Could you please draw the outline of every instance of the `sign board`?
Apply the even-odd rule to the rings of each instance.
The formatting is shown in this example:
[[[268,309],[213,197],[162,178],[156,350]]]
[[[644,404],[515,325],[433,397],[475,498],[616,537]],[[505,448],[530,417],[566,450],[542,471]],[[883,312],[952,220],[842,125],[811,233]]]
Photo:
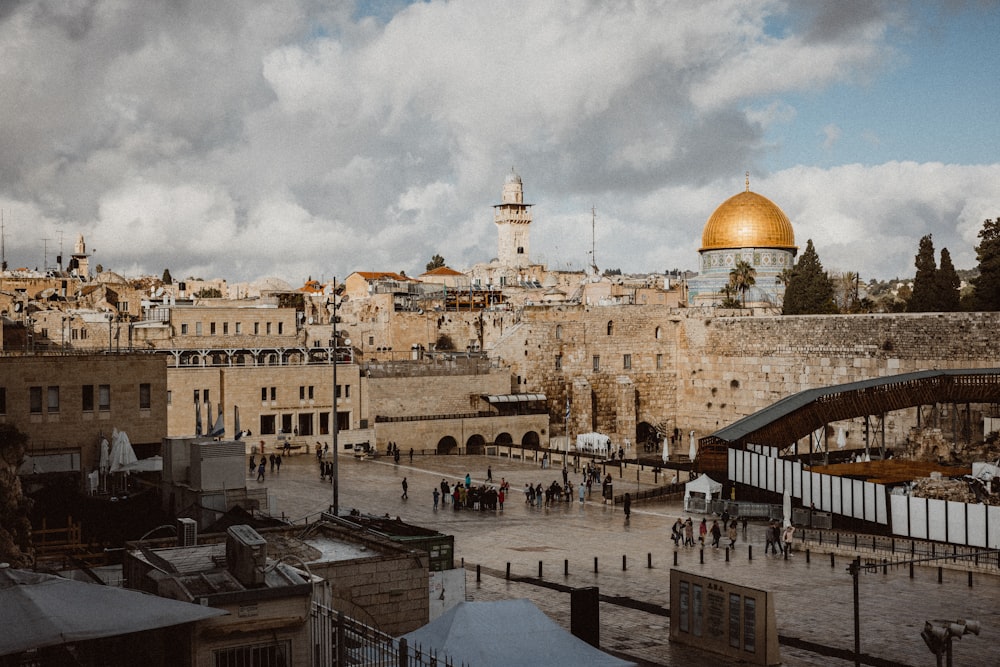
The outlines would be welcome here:
[[[686,572],[671,568],[670,581],[670,640],[758,665],[776,665],[781,663],[772,593]]]

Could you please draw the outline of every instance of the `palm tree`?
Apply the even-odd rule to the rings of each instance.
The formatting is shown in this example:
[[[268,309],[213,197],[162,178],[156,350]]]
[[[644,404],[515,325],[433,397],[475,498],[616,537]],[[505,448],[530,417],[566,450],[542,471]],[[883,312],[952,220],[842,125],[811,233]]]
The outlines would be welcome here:
[[[750,263],[742,259],[736,261],[734,268],[730,271],[729,278],[730,285],[741,294],[743,308],[746,304],[746,294],[755,284],[756,271]]]

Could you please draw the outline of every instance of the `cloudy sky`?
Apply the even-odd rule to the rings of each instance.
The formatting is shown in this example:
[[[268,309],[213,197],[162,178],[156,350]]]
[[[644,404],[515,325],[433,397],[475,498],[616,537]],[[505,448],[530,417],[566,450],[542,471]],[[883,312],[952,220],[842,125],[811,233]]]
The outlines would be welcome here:
[[[246,280],[275,275],[293,283],[363,270],[393,270],[418,275],[435,252],[458,270],[497,256],[492,210],[512,166],[521,176],[533,213],[531,258],[562,270],[590,264],[591,208],[596,208],[596,264],[633,273],[696,267],[702,227],[717,205],[744,189],[744,172],[750,171],[751,188],[778,203],[792,220],[800,248],[811,237],[827,269],[858,271],[864,279],[912,275],[918,239],[932,232],[936,248],[948,247],[958,268],[974,268],[976,236],[984,219],[1000,216],[1000,7],[996,2],[912,3],[857,1],[498,2],[196,1],[0,1],[0,190],[6,257],[10,267],[54,265],[60,244],[68,254],[78,234],[84,234],[94,262],[130,276],[146,273]]]

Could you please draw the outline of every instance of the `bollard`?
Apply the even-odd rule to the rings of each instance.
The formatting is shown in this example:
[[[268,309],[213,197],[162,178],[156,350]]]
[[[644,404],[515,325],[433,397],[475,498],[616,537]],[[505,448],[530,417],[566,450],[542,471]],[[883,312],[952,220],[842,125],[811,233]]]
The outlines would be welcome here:
[[[914,577],[914,563],[910,561],[909,566],[909,578],[913,579]]]
[[[968,571],[968,587],[973,587],[973,573],[970,569],[970,571]]]
[[[748,545],[748,561],[752,561],[752,545]]]
[[[477,563],[476,568],[476,582],[479,583],[481,582],[481,565]]]
[[[510,580],[511,565],[509,561],[506,564],[506,580]]]
[[[887,575],[888,573],[888,560],[884,558],[882,559],[883,575]]]
[[[785,561],[788,559],[790,549],[790,545],[787,545],[786,547],[782,549],[783,553],[783,557]]]
[[[831,568],[835,568],[835,555],[834,553],[830,553],[830,562]]]
[[[461,568],[463,569],[465,568],[464,557],[462,557],[461,560]]]
[[[678,564],[678,552],[675,550],[673,553],[673,565],[676,567]]]
[[[810,549],[807,548],[805,551],[806,563],[809,564],[811,556]]]
[[[938,582],[939,584],[943,583],[943,568],[942,566],[938,566]]]
[[[540,560],[538,563],[538,578],[541,579],[543,578],[543,561]]]
[[[622,570],[625,571],[627,570],[627,556],[623,554],[622,559]]]
[[[564,559],[564,576],[568,576],[569,574],[569,570],[568,559]]]
[[[594,572],[595,574],[598,573],[598,557],[594,557]]]
[[[651,553],[647,553],[647,567],[648,569],[652,569],[652,555]]]
[[[725,552],[725,562],[729,563],[730,559],[730,550],[728,546],[727,545]]]
[[[702,548],[699,550],[700,556],[700,564],[704,564],[704,548]]]
[[[854,536],[854,548],[856,552],[858,548],[858,536],[856,533]]]

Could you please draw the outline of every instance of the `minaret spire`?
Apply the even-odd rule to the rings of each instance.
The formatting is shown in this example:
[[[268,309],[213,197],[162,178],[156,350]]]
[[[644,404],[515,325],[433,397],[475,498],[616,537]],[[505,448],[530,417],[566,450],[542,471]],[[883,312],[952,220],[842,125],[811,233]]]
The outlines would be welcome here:
[[[745,179],[746,192],[750,192],[749,175],[749,171],[745,171],[745,175],[746,181]]]

